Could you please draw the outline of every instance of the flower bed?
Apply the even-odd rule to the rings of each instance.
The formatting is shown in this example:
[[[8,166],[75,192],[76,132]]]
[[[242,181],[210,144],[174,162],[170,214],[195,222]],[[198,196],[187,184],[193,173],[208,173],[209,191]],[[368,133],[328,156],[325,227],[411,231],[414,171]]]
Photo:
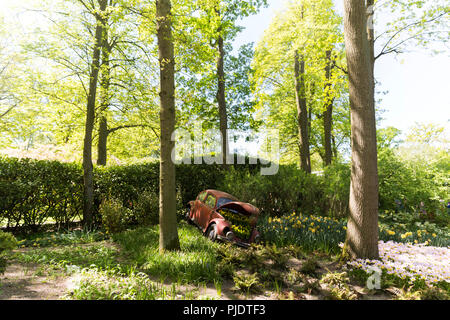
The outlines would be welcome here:
[[[265,241],[275,244],[280,247],[290,245],[297,245],[302,247],[307,250],[315,250],[320,249],[326,251],[330,251],[339,252],[339,243],[345,240],[346,226],[346,222],[337,220],[331,218],[311,215],[296,214],[295,212],[292,214],[280,217],[260,219],[258,227]]]
[[[377,267],[389,274],[393,274],[407,280],[408,278],[411,283],[417,280],[423,280],[429,285],[441,282],[446,282],[450,285],[450,247],[439,247],[427,246],[424,244],[411,244],[399,243],[391,241],[385,242],[380,240],[379,247],[380,260],[357,259],[347,263],[347,267],[361,269],[369,273],[372,267]]]

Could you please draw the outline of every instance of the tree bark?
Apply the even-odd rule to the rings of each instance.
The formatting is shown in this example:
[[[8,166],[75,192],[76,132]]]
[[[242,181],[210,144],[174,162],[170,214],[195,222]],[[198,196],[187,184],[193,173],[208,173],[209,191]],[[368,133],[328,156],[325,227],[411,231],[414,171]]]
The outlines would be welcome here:
[[[332,161],[333,154],[332,147],[332,124],[333,106],[334,98],[330,97],[331,83],[332,61],[331,55],[332,51],[327,49],[326,54],[327,63],[325,69],[326,78],[327,82],[325,86],[325,91],[327,92],[325,100],[325,110],[323,114],[324,141],[324,158],[325,166],[331,165]]]
[[[374,97],[374,105],[375,103],[375,77],[374,73],[375,61],[375,57],[374,44],[375,40],[374,35],[374,0],[366,0],[366,13],[368,21],[367,26],[367,32],[369,47],[369,52],[371,72],[372,84],[372,89],[374,93],[373,95]]]
[[[160,128],[161,132],[160,159],[160,205],[159,228],[160,231],[159,244],[160,253],[169,250],[176,250],[180,248],[177,228],[176,209],[175,166],[171,158],[172,151],[174,147],[174,142],[170,139],[175,127],[175,80],[174,76],[175,70],[174,51],[174,47],[171,28],[172,28],[171,4],[170,0],[156,0],[156,12],[158,47],[159,51],[160,77]]]
[[[111,73],[110,62],[109,60],[111,47],[110,47],[108,39],[108,31],[104,29],[104,34],[101,53],[102,53],[101,77],[100,82],[101,92],[100,103],[100,107],[99,136],[97,150],[97,165],[106,166],[107,162],[107,141],[109,133],[108,129],[106,112],[109,106],[110,102],[110,85]]]
[[[217,97],[219,112],[220,130],[222,137],[222,163],[225,168],[227,164],[227,159],[229,151],[227,132],[228,127],[227,116],[226,93],[225,83],[224,60],[225,55],[224,46],[224,41],[222,36],[219,36],[217,42],[218,48],[217,71],[218,88],[217,93]],[[220,15],[220,12],[217,13]]]
[[[344,251],[354,258],[362,258],[375,259],[379,257],[378,246],[378,183],[377,160],[376,128],[374,102],[373,77],[367,29],[366,7],[363,1],[357,0],[344,0],[344,29],[345,43],[348,67],[351,116],[351,132],[352,154],[351,180],[349,206],[349,214],[345,247]]]
[[[304,77],[305,69],[305,63],[302,56],[299,55],[297,51],[295,53],[295,63],[294,67],[295,75],[295,87],[297,110],[299,134],[299,141],[300,161],[301,169],[307,173],[311,173],[310,155],[309,144],[308,121],[308,115],[306,101],[306,94]]]
[[[91,229],[93,225],[93,204],[94,200],[93,189],[93,175],[92,152],[92,136],[95,120],[95,109],[97,86],[100,63],[100,54],[105,23],[105,22],[101,15],[96,14],[96,19],[95,40],[92,57],[92,61],[90,71],[90,77],[87,104],[84,142],[83,149],[83,172],[84,188],[83,211],[83,224],[86,229]],[[98,0],[100,13],[106,11],[107,0]]]
[[[97,150],[97,165],[104,166],[106,166],[107,162],[107,141],[109,133],[108,130],[107,119],[105,115],[100,116],[99,127],[99,134]]]

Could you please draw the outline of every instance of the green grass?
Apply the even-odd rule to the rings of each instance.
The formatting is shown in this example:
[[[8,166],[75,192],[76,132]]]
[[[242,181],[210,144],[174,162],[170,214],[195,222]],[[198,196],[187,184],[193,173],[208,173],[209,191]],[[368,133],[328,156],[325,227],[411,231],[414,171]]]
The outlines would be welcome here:
[[[28,235],[17,236],[19,243],[19,248],[30,247],[49,247],[65,245],[85,244],[92,243],[108,239],[109,238],[107,234],[101,230],[89,232],[81,230],[74,230],[72,231],[50,232],[41,232],[35,233]]]
[[[209,241],[196,229],[181,221],[178,230],[182,250],[159,254],[159,226],[143,227],[126,231],[112,235],[112,241],[116,243],[121,250],[111,245],[106,245],[108,241],[102,243],[97,241],[107,238],[102,231],[91,232],[77,231],[62,233],[50,233],[34,235],[20,240],[19,247],[30,247],[34,250],[28,250],[13,255],[16,260],[23,263],[35,263],[44,264],[53,268],[58,267],[75,266],[79,268],[93,267],[105,270],[115,267],[120,263],[122,270],[129,268],[135,268],[147,274],[160,279],[168,279],[184,283],[213,283],[221,279],[221,274],[217,267],[218,259],[217,249],[220,244]]]
[[[79,283],[72,292],[66,296],[67,299],[88,300],[152,300],[161,299],[165,300],[184,299],[190,297],[185,293],[181,293],[174,284],[168,287],[156,282],[150,280],[148,275],[139,272],[131,271],[125,274],[117,269],[104,270],[93,268],[81,270]]]
[[[116,267],[118,263],[117,261],[118,253],[117,249],[107,246],[103,243],[96,243],[88,246],[72,245],[54,248],[36,248],[15,254],[11,257],[20,263],[29,263],[40,264],[50,269],[72,267],[70,268],[76,267],[78,269],[92,267],[106,269]]]
[[[290,272],[285,265],[290,255],[305,260],[313,251],[315,256],[320,253],[329,258],[340,251],[339,243],[344,241],[346,221],[321,217],[290,214],[279,218],[261,218],[258,227],[266,244],[245,250],[229,245],[210,242],[199,230],[183,221],[178,226],[181,250],[159,254],[159,226],[140,227],[109,235],[99,230],[92,232],[77,231],[65,232],[41,233],[19,238],[19,247],[26,249],[14,252],[12,258],[21,263],[39,264],[38,272],[45,274],[54,274],[77,275],[79,279],[78,286],[65,298],[72,299],[190,299],[197,297],[194,292],[180,292],[181,284],[193,284],[199,286],[209,284],[213,284],[221,295],[223,278],[235,279],[245,292],[248,285],[276,290],[297,282],[301,274],[313,274],[316,267],[312,260],[305,264],[305,268],[296,273]],[[413,215],[384,213],[380,215],[380,239],[385,240],[393,240],[401,242],[412,242],[419,237],[416,231],[420,231],[420,238],[429,240],[432,245],[446,244],[449,238],[448,229],[429,221],[419,221]],[[392,284],[398,287],[407,286],[394,276],[382,275],[385,286]],[[244,270],[258,275],[258,279],[236,278],[237,272]],[[365,276],[351,272],[352,277],[361,277],[362,282],[366,280]],[[429,290],[425,287],[419,286],[413,290]],[[166,280],[174,284],[170,287],[163,284]],[[412,236],[401,236],[410,231]],[[395,231],[395,237],[388,232]],[[444,292],[448,292],[448,288],[442,288]],[[432,292],[428,295],[439,293]]]
[[[181,251],[167,252],[164,254],[159,254],[159,231],[158,226],[145,227],[120,233],[113,236],[114,241],[118,243],[123,249],[128,260],[134,262],[140,270],[144,272],[160,278],[168,278],[179,282],[188,283],[201,283],[208,282],[212,283],[221,278],[220,270],[217,269],[218,260],[217,249],[220,244],[211,242],[202,235],[200,231],[185,223],[181,222],[178,229],[181,247]]]

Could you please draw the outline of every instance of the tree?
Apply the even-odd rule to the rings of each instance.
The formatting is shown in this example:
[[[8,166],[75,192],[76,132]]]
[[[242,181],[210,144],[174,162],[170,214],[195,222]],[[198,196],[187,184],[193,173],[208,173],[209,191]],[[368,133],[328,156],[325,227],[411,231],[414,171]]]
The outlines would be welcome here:
[[[323,132],[324,140],[324,163],[326,167],[332,163],[332,157],[333,153],[332,148],[332,133],[333,111],[334,96],[330,93],[332,84],[331,80],[333,68],[332,55],[332,50],[326,50],[326,61],[325,74],[326,82],[324,90],[325,92],[325,102],[323,116],[323,122],[324,134]]]
[[[160,154],[160,213],[159,224],[160,232],[159,247],[161,252],[168,250],[174,250],[179,249],[179,241],[177,228],[176,211],[175,167],[171,157],[174,144],[171,138],[175,128],[175,72],[174,45],[172,35],[172,25],[171,4],[170,0],[156,0],[156,16],[160,71],[160,129],[161,133]]]
[[[248,60],[246,56],[250,51],[248,46],[243,46],[237,54],[245,59],[237,62],[232,54],[232,42],[236,36],[243,28],[237,25],[237,19],[257,13],[260,7],[266,4],[266,0],[247,1],[227,0],[201,0],[196,2],[186,1],[180,1],[175,8],[179,13],[176,18],[178,26],[175,33],[177,56],[179,60],[179,69],[177,79],[180,104],[187,122],[200,118],[205,121],[204,129],[206,130],[218,127],[222,136],[221,151],[221,160],[226,166],[229,149],[229,142],[227,138],[227,129],[241,127],[249,121],[241,116],[254,106],[249,101],[251,99],[249,90],[244,89],[242,94],[237,94],[235,88],[243,85],[242,76],[249,70],[244,67]],[[236,103],[240,103],[241,107],[236,107]],[[246,94],[246,99],[241,98]],[[195,90],[196,94],[191,93]]]
[[[376,26],[369,36],[376,47],[377,51],[373,50],[374,58],[374,62],[383,56],[394,53],[398,54],[423,48],[427,48],[429,52],[429,44],[446,45],[448,38],[448,17],[450,13],[450,9],[448,5],[448,1],[442,0],[426,1],[422,0],[418,1],[400,0],[381,1],[367,0],[366,5],[369,18],[369,23]],[[389,15],[389,21],[382,19]],[[439,47],[435,47],[436,52],[439,52]]]
[[[92,59],[90,71],[90,77],[86,110],[86,114],[85,131],[83,149],[83,170],[84,188],[83,211],[83,221],[85,228],[91,228],[93,223],[94,187],[93,182],[92,144],[92,138],[95,121],[95,115],[96,97],[99,71],[100,69],[100,55],[104,37],[105,37],[105,27],[106,23],[105,12],[107,5],[107,0],[98,0],[99,11],[94,14],[96,22],[94,46],[92,54]]]
[[[333,131],[331,119],[333,115],[333,103],[340,103],[339,109],[344,106],[344,99],[338,99],[346,94],[346,84],[344,83],[343,68],[334,68],[338,63],[342,65],[343,38],[340,31],[341,19],[333,10],[333,1],[324,0],[318,1],[299,0],[291,1],[286,9],[274,18],[263,38],[257,46],[253,66],[255,70],[254,85],[261,112],[268,115],[267,125],[280,129],[282,148],[287,161],[291,161],[295,158],[299,160],[301,168],[306,172],[311,172],[312,163],[311,159],[316,152],[325,160],[323,149],[326,141],[332,146]],[[328,66],[329,72],[323,72]],[[324,139],[325,131],[328,139]]]
[[[351,130],[352,158],[349,209],[346,240],[344,249],[351,257],[375,259],[379,257],[378,246],[378,183],[376,125],[375,119],[373,75],[371,62],[370,47],[367,30],[366,5],[360,0],[344,0],[344,33],[347,58],[351,115]]]
[[[303,56],[298,55],[300,54],[296,50],[294,60],[294,68],[295,72],[294,74],[295,90],[297,110],[297,117],[299,132],[299,145],[300,163],[301,169],[307,173],[311,173],[310,146],[309,142],[308,109],[306,103],[305,73],[305,62]]]

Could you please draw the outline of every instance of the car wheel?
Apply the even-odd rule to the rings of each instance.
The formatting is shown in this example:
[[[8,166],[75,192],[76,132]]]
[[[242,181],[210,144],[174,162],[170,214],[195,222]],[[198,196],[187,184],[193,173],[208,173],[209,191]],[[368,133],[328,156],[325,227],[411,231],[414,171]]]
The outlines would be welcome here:
[[[214,242],[217,238],[217,229],[216,224],[211,224],[206,233],[207,238]]]

